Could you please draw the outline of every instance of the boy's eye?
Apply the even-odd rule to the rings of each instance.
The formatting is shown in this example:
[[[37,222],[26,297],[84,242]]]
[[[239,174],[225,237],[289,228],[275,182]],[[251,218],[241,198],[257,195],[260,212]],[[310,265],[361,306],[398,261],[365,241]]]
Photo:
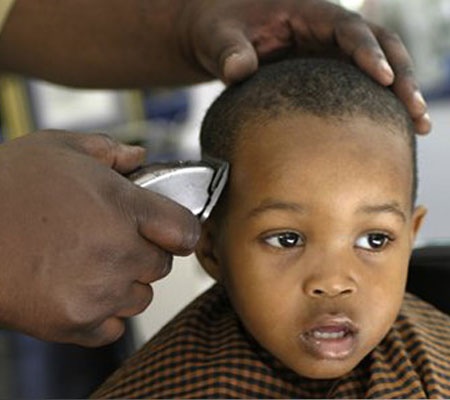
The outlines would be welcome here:
[[[387,234],[383,233],[369,233],[358,238],[356,242],[356,247],[368,250],[380,250],[387,246],[390,241],[393,241]]]
[[[304,241],[298,233],[292,232],[280,232],[282,233],[277,233],[269,236],[264,239],[266,243],[274,247],[281,248],[290,248],[303,245]]]

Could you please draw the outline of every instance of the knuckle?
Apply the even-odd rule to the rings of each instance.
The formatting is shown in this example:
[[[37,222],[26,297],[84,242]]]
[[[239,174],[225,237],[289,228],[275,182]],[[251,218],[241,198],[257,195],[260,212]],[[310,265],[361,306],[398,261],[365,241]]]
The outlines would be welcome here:
[[[124,334],[125,330],[125,325],[122,323],[121,325],[117,325],[115,328],[111,328],[102,335],[98,337],[98,344],[95,346],[101,346],[113,343],[119,339]]]
[[[106,183],[102,189],[104,192],[104,196],[107,200],[110,206],[115,220],[119,219],[122,222],[124,217],[128,223],[132,220],[133,225],[137,225],[136,210],[138,206],[137,196],[135,195],[137,187],[125,179],[115,179],[117,175],[112,175],[110,181]]]
[[[360,38],[352,53],[352,56],[358,53],[360,53],[365,56],[369,55],[377,57],[379,59],[384,59],[384,55],[381,50],[377,44],[375,40],[374,40],[370,37],[363,37],[365,38]]]
[[[335,27],[335,36],[351,44],[352,52],[369,50],[372,54],[374,52],[379,53],[382,57],[382,53],[373,31],[370,27],[367,21],[362,18],[359,14],[353,12],[349,12],[337,20]]]
[[[40,130],[38,135],[32,135],[33,140],[37,143],[45,144],[52,143],[55,145],[61,146],[65,148],[70,147],[68,148],[80,149],[80,139],[76,133],[64,130],[50,129],[44,129]]]
[[[134,306],[133,312],[132,315],[137,315],[145,311],[152,301],[153,299],[153,291],[151,287],[149,286],[144,286],[144,288],[143,292],[138,298]]]
[[[142,281],[145,283],[151,283],[161,279],[165,277],[170,273],[172,266],[172,257],[170,254],[160,251],[158,256],[149,261],[146,265],[146,271],[145,276]]]
[[[91,301],[87,301],[84,298],[83,302],[75,301],[72,298],[72,301],[66,301],[62,303],[63,308],[62,313],[65,319],[67,328],[74,329],[74,330],[83,331],[90,328],[98,322],[101,318],[98,313],[97,308],[99,303],[95,302],[94,308]]]
[[[111,343],[118,339],[123,334],[123,328],[118,324],[109,324],[108,320],[112,318],[114,312],[101,312],[95,303],[91,303],[84,307],[72,307],[67,309],[66,317],[67,317],[66,329],[61,330],[66,333],[64,340],[72,342],[89,347],[96,347]]]
[[[86,140],[88,141],[92,141],[92,143],[99,143],[99,145],[108,146],[112,146],[115,141],[110,135],[104,132],[93,132],[88,135],[86,135]]]
[[[116,145],[116,143],[110,136],[105,133],[92,133],[94,134],[85,135],[84,146],[88,152],[100,158],[107,158],[109,154],[111,154],[113,149]]]
[[[367,25],[367,22],[363,19],[361,15],[355,12],[348,10],[343,9],[338,12],[335,17],[335,27],[336,31],[340,31],[344,32],[351,29],[352,31],[355,27],[359,27],[362,25]]]
[[[342,17],[342,21],[345,23],[356,23],[360,24],[361,23],[366,24],[366,22],[359,13],[349,10],[345,10],[345,12],[343,16]]]
[[[91,330],[84,340],[86,341],[85,346],[90,347],[98,347],[110,344],[116,341],[124,334],[125,330],[125,326],[124,322],[116,318],[111,318],[110,320],[106,321],[95,329]]]
[[[95,263],[107,272],[113,272],[119,268],[123,261],[124,257],[123,253],[127,252],[127,248],[126,244],[122,247],[115,247],[119,244],[110,237],[112,243],[99,243],[93,251],[93,259],[97,262]],[[94,293],[99,293],[101,288],[102,287],[96,287],[96,285],[92,284],[96,290]]]
[[[60,297],[58,313],[63,316],[66,328],[81,332],[86,332],[101,324],[114,314],[115,306],[123,292],[126,282],[114,268],[118,268],[115,264],[111,265],[101,265],[94,263],[92,268],[98,270],[95,275],[91,274],[81,281],[75,282],[70,293],[66,293]],[[111,275],[114,279],[110,279]]]
[[[401,39],[399,35],[394,31],[384,28],[380,28],[378,32],[378,36],[379,38],[387,43],[392,43],[396,44],[397,43],[401,43]]]
[[[400,77],[403,84],[407,84],[408,85],[415,90],[419,87],[418,86],[415,77],[415,71],[413,67],[410,63],[402,62],[404,63],[398,63],[394,66],[393,67],[395,71],[396,77],[396,81],[398,82]]]

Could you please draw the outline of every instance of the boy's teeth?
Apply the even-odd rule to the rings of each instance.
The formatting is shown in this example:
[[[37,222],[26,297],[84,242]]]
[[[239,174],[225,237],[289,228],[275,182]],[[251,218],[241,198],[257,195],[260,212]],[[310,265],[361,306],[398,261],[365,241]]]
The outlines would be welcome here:
[[[339,339],[344,337],[345,336],[345,332],[344,331],[336,332],[329,332],[313,331],[313,337],[317,339]]]

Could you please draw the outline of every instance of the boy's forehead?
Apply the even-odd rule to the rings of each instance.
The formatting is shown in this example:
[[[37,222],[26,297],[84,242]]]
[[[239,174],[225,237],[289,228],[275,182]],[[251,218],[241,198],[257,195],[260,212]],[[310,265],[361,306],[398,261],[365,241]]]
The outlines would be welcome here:
[[[344,147],[351,143],[360,146],[365,143],[369,149],[373,143],[385,143],[385,152],[400,150],[410,152],[407,133],[400,127],[374,120],[362,115],[335,116],[325,117],[303,112],[286,112],[271,118],[253,119],[242,126],[238,135],[238,141],[249,148],[264,147],[266,143],[274,142],[279,145],[298,146],[302,148],[316,146],[331,145],[338,151],[340,147]],[[401,145],[392,147],[389,143],[396,143]]]
[[[337,180],[348,183],[355,182],[361,177],[372,180],[391,180],[392,175],[398,181],[406,198],[410,198],[412,183],[412,157],[405,133],[393,131],[392,129],[365,117],[331,118],[322,118],[309,114],[294,113],[284,115],[261,123],[261,121],[248,125],[243,129],[241,142],[235,154],[235,171],[240,177],[239,182],[247,187],[249,181],[257,177],[262,182],[262,177],[277,176],[283,180],[288,176],[292,176],[299,182],[303,179],[312,180],[327,185]]]

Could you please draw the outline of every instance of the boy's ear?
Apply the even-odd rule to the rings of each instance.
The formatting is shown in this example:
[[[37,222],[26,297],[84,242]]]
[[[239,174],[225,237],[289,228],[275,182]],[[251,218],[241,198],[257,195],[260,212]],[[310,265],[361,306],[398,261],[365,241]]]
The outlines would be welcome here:
[[[196,256],[204,270],[216,281],[220,281],[221,277],[221,273],[220,264],[218,256],[218,238],[216,225],[212,219],[208,219],[203,223],[200,238],[196,246],[195,252]]]
[[[414,210],[412,218],[412,224],[411,235],[412,243],[413,243],[422,225],[426,215],[427,211],[426,207],[421,206],[417,206]]]

